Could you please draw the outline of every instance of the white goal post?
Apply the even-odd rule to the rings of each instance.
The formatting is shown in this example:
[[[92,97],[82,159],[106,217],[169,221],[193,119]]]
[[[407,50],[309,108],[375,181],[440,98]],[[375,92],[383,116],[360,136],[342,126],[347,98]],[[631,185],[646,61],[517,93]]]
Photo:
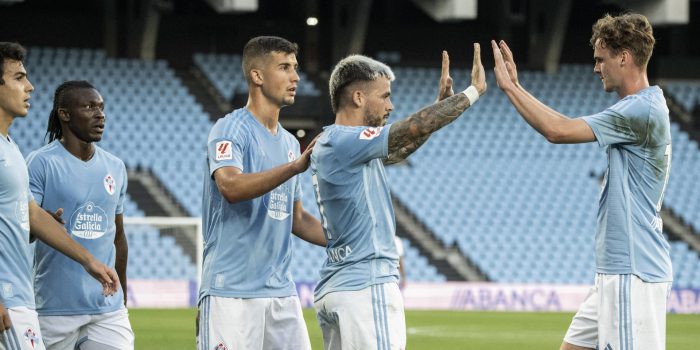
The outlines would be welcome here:
[[[182,247],[184,253],[190,256],[194,256],[193,262],[196,264],[196,280],[198,289],[201,279],[203,250],[202,237],[202,223],[200,217],[161,217],[152,216],[148,217],[124,217],[124,229],[127,234],[139,231],[139,228],[144,228],[152,230],[157,230],[159,236],[173,236],[178,245]],[[129,245],[132,248],[131,242]]]

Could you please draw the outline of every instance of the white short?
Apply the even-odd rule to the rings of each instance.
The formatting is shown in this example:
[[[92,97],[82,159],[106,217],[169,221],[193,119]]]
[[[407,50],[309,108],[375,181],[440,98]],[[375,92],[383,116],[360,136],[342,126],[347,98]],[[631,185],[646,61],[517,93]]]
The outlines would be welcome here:
[[[115,311],[102,314],[88,315],[53,316],[38,316],[47,350],[74,350],[82,343],[88,340],[120,349],[129,350],[134,348],[134,334],[131,328],[126,307]]]
[[[396,283],[387,283],[375,285],[357,291],[348,291],[332,292],[325,295],[314,304],[324,341],[324,349],[329,350],[343,349],[384,350],[406,348],[406,329],[402,295]]]
[[[310,350],[311,346],[307,329],[298,297],[294,296],[278,298],[236,298],[209,296],[202,298],[199,304],[197,339],[197,350],[216,350],[237,349],[260,350],[284,349],[295,350]]]
[[[38,320],[38,316],[35,310],[24,307],[13,308],[7,309],[10,319],[12,323],[12,327],[4,332],[0,332],[0,350],[45,350]]]
[[[642,350],[665,350],[666,306],[671,284],[666,282],[662,283],[648,283],[631,274],[619,275],[596,274],[595,285],[590,292],[574,317],[564,339],[568,344],[589,348],[597,348],[601,350],[625,350],[629,349]]]

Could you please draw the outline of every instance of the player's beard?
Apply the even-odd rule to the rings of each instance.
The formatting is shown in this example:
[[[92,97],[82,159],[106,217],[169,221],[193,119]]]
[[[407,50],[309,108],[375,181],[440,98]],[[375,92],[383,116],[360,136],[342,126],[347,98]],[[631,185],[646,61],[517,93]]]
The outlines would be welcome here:
[[[379,127],[384,125],[385,123],[385,115],[374,115],[370,112],[366,110],[365,109],[364,125],[374,127]]]

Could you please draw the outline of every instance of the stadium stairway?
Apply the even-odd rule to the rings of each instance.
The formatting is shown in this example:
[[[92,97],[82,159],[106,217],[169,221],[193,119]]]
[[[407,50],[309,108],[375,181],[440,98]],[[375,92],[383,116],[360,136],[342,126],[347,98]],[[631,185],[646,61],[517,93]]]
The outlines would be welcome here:
[[[145,171],[136,171],[132,170],[128,172],[128,186],[127,191],[132,199],[144,213],[146,216],[165,217],[183,217],[188,216],[186,211],[158,179],[149,172]],[[161,230],[162,236],[172,236],[176,243],[183,248],[183,252],[194,262],[196,258],[195,254],[196,250],[196,242],[189,238],[191,236],[177,229],[171,230]]]
[[[407,209],[398,198],[392,197],[396,220],[396,232],[397,236],[407,239],[417,248],[421,255],[425,256],[430,264],[436,267],[439,273],[445,276],[448,281],[483,281],[487,280],[486,275],[472,262],[455,247],[447,247],[411,213]]]
[[[226,100],[206,77],[197,66],[193,66],[188,70],[176,70],[175,74],[187,89],[194,97],[197,102],[202,106],[204,111],[209,115],[211,121],[214,122],[222,116],[230,112],[233,108],[230,102]]]
[[[677,123],[680,127],[681,130],[687,133],[690,139],[700,143],[700,120],[695,120],[692,114],[692,111],[687,110],[681,102],[672,94],[666,93],[665,95],[670,114],[671,121]],[[666,84],[660,84],[660,85],[664,91],[668,91],[669,89]]]

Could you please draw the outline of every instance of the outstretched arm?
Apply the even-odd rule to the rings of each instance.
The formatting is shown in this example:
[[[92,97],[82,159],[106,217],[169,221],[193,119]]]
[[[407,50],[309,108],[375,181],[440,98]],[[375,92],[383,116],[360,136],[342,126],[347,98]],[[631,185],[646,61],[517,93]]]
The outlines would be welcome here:
[[[50,215],[32,200],[29,204],[29,215],[31,234],[35,236],[43,242],[81,264],[88,273],[102,284],[103,288],[103,293],[106,297],[112,295],[116,291],[119,280],[116,272],[99,261],[82,246],[71,238],[66,232],[64,227],[60,224]]]
[[[472,86],[463,93],[452,94],[452,80],[449,76],[449,59],[446,53],[443,54],[442,74],[438,102],[424,108],[405,119],[391,125],[389,136],[389,153],[384,164],[391,164],[402,161],[424,144],[431,134],[458,118],[472,104],[467,96],[467,91],[474,91],[479,94],[476,98],[472,97],[474,101],[487,90],[484,69],[480,57],[480,45],[475,42],[472,72]]]
[[[304,172],[308,167],[312,150],[318,135],[307,147],[298,159],[293,161],[265,171],[257,173],[244,173],[238,168],[231,166],[223,167],[216,170],[213,175],[218,188],[223,197],[230,203],[235,203],[255,198],[269,192],[283,183],[295,175]]]
[[[581,143],[596,141],[594,133],[585,121],[581,119],[571,119],[540,102],[520,85],[517,78],[517,71],[512,52],[504,41],[497,42],[491,41],[495,62],[494,71],[498,85],[505,93],[520,115],[524,118],[527,123],[552,143]]]

